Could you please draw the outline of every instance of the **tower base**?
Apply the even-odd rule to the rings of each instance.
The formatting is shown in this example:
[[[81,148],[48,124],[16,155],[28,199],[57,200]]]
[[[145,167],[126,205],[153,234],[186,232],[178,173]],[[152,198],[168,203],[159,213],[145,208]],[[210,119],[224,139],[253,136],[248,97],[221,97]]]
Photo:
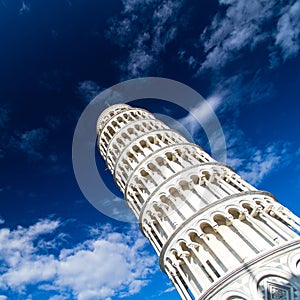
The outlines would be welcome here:
[[[228,274],[206,291],[198,300],[276,300],[300,300],[300,240],[281,246],[261,255],[234,271]]]

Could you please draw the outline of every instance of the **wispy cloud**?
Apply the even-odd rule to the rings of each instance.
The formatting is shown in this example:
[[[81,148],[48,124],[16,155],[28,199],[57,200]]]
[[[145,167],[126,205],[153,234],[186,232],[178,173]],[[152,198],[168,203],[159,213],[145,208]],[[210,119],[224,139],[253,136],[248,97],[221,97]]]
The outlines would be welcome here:
[[[19,8],[19,13],[20,15],[24,15],[30,13],[31,8],[31,4],[29,3],[27,2],[29,1],[22,1],[22,4],[20,10]]]
[[[292,156],[290,146],[288,143],[281,142],[277,142],[267,145],[263,148],[257,146],[245,136],[244,132],[237,128],[234,124],[232,124],[223,128],[226,136],[227,150],[227,164],[232,167],[247,181],[254,185],[260,184],[270,173],[283,167],[290,163]]]
[[[211,82],[210,93],[222,96],[221,109],[230,109],[239,113],[239,105],[249,104],[270,97],[274,91],[272,83],[269,79],[273,69],[285,61],[294,57],[299,53],[300,45],[300,29],[298,25],[300,21],[300,0],[279,1],[275,0],[266,1],[262,0],[219,0],[219,8],[212,20],[200,34],[199,42],[189,48],[182,48],[178,53],[179,60],[184,61],[195,70],[195,76],[208,76]]]
[[[196,143],[203,145],[203,141],[201,139],[198,134],[201,127],[209,128],[210,124],[213,119],[212,113],[217,110],[221,102],[222,98],[218,94],[212,95],[205,100],[207,101],[198,103],[196,106],[189,108],[189,112],[186,116],[179,120],[179,121],[189,132],[194,139]],[[217,143],[216,139],[211,142]],[[171,128],[173,125],[171,123]]]
[[[8,109],[9,108],[4,107],[0,107],[0,128],[2,128],[6,127],[9,120],[9,113],[10,113]]]
[[[58,117],[50,116],[45,119],[48,128],[36,128],[28,130],[22,131],[16,130],[9,134],[6,134],[4,139],[1,140],[0,136],[0,159],[6,156],[8,152],[12,152],[22,154],[28,159],[28,162],[39,161],[43,158],[43,163],[47,163],[47,167],[42,169],[47,173],[58,174],[65,173],[67,169],[65,165],[62,160],[64,155],[62,152],[59,156],[56,152],[55,147],[46,147],[47,143],[51,137],[51,130],[57,129],[60,125],[61,121]]]
[[[298,53],[300,45],[300,30],[298,25],[300,18],[300,1],[280,1],[272,0],[268,1],[256,0],[252,1],[242,0],[219,0],[219,4],[223,7],[215,16],[209,26],[207,26],[201,35],[200,42],[204,49],[205,54],[205,58],[198,71],[200,73],[208,69],[219,70],[230,62],[240,58],[243,50],[254,51],[258,45],[264,43],[265,48],[270,50],[270,54],[280,48],[283,60],[294,56]]]
[[[273,84],[265,79],[265,75],[262,70],[254,70],[248,69],[243,71],[242,69],[240,73],[230,76],[226,77],[220,74],[215,76],[214,80],[212,82],[212,88],[211,95],[219,100],[219,104],[217,108],[219,113],[229,112],[232,113],[232,117],[238,115],[240,109],[240,105],[248,105],[265,100],[273,94]]]
[[[140,77],[138,76],[149,74],[147,73],[151,71],[151,68],[156,61],[156,60],[153,54],[142,48],[135,48],[130,51],[129,56],[127,63],[121,66],[121,70],[130,77]]]
[[[257,184],[261,182],[265,177],[267,175],[278,166],[280,162],[284,161],[284,155],[285,151],[281,149],[278,149],[275,145],[271,145],[263,151],[259,149],[255,150],[251,158],[247,161],[246,165],[242,167],[240,174],[244,179],[253,184]]]
[[[91,80],[86,80],[78,83],[76,90],[76,91],[79,95],[85,102],[89,102],[103,90],[103,88],[95,82]]]
[[[200,67],[199,72],[200,72],[206,69],[218,69],[222,67],[232,60],[236,59],[239,52],[246,47],[253,50],[258,43],[267,39],[269,35],[263,30],[263,26],[267,24],[267,23],[273,15],[275,6],[275,1],[266,1],[256,0],[252,1],[242,0],[219,0],[219,3],[226,9],[225,13],[221,11],[217,13],[208,27],[207,26],[201,35],[200,43],[203,45],[206,56]]]
[[[38,159],[42,158],[43,156],[41,148],[45,143],[47,139],[48,134],[48,130],[44,128],[35,128],[37,129],[33,129],[26,131],[22,132],[18,132],[14,135],[16,136],[11,137],[9,142],[9,146],[26,154],[29,158],[33,158]]]
[[[159,296],[160,294],[160,296],[164,294],[170,293],[176,290],[174,286],[173,287],[171,283],[169,283],[167,288],[161,292],[160,292]]]
[[[39,293],[44,292],[48,299],[70,299],[74,298],[83,300],[96,299],[109,299],[114,296],[121,297],[138,293],[143,286],[147,285],[149,276],[154,270],[155,258],[144,250],[146,239],[142,237],[137,228],[132,227],[127,234],[114,232],[110,226],[103,226],[98,236],[84,241],[72,248],[60,249],[59,255],[45,254],[44,248],[49,246],[45,241],[63,226],[59,221],[47,220],[42,220],[27,228],[22,227],[12,230],[5,228],[0,230],[0,255],[1,259],[0,280],[0,289],[10,295],[18,296],[19,295],[28,296],[35,286]]]
[[[50,129],[57,129],[61,124],[61,119],[59,117],[51,115],[52,116],[47,116],[45,120],[47,125]]]
[[[275,52],[277,47],[280,51],[281,49],[280,53],[284,61],[295,56],[299,53],[300,45],[300,0],[292,3],[284,8],[283,12],[278,21],[277,25],[277,29],[275,33]],[[270,55],[274,57],[272,52]]]
[[[121,14],[121,18],[112,20],[111,25],[106,35],[127,52],[127,57],[120,67],[123,73],[123,77],[127,78],[132,77],[144,76],[153,71],[156,64],[161,53],[165,51],[166,45],[175,39],[180,23],[180,12],[183,5],[184,1],[180,0],[175,1],[165,0],[161,1],[151,0],[144,1],[138,0],[123,0],[123,10]]]

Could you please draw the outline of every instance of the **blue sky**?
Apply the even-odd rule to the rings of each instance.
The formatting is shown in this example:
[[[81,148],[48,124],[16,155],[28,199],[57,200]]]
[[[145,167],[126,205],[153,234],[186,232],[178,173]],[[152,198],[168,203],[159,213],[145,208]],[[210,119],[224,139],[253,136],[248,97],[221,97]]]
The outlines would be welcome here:
[[[87,104],[101,91],[124,80],[148,76],[166,77],[189,85],[207,99],[221,123],[226,139],[228,164],[257,188],[269,191],[283,204],[299,216],[300,174],[300,128],[299,124],[300,64],[300,0],[202,0],[159,0],[124,0],[120,1],[78,0],[37,0],[18,1],[0,0],[0,79],[0,205],[0,299],[83,299],[180,299],[160,270],[155,253],[139,232],[137,224],[119,222],[100,213],[85,199],[78,186],[72,168],[72,140],[77,121]],[[193,118],[158,100],[137,102],[139,106],[179,119],[193,136],[194,140],[210,152],[206,137]],[[98,156],[99,172],[103,172],[101,160]],[[104,180],[112,180],[108,175],[104,175]]]

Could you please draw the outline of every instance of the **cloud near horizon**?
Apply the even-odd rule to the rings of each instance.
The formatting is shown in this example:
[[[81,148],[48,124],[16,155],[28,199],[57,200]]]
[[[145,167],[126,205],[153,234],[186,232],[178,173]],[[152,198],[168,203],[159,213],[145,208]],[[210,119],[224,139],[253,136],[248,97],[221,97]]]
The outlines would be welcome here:
[[[81,300],[108,299],[113,296],[124,297],[138,293],[149,282],[149,276],[156,271],[156,258],[144,250],[146,239],[138,232],[138,228],[131,227],[126,234],[113,231],[110,225],[104,225],[98,228],[97,234],[71,248],[59,248],[58,238],[53,238],[53,234],[62,230],[63,224],[56,220],[43,219],[26,228],[19,226],[13,230],[6,228],[0,229],[0,255],[1,259],[0,280],[0,295],[31,297],[30,286],[36,285],[39,293],[44,293],[50,299],[77,299]]]

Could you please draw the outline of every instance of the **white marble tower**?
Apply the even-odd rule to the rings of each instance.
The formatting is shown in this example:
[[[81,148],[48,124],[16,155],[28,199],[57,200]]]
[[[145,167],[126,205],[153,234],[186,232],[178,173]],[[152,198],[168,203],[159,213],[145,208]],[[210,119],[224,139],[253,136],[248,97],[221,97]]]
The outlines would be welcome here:
[[[182,299],[205,299],[228,300],[238,299],[257,300],[261,299],[274,300],[300,300],[300,219],[276,200],[272,194],[257,189],[245,181],[228,166],[214,160],[200,147],[187,141],[184,137],[158,120],[148,111],[123,104],[110,106],[102,112],[97,122],[98,144],[99,150],[114,178],[116,183],[124,194],[126,202],[139,221],[141,231],[150,241],[158,255],[161,269],[166,273],[176,288]]]

